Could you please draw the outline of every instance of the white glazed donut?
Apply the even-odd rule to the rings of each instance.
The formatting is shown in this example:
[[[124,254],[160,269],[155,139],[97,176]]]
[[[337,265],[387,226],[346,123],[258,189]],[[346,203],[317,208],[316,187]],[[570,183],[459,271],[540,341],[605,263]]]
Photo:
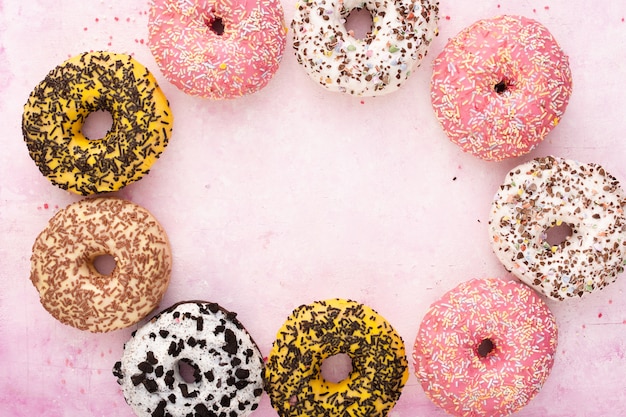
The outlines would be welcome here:
[[[331,91],[348,93],[357,96],[375,96],[389,93],[398,89],[418,65],[427,52],[429,44],[437,34],[438,8],[438,0],[298,0],[292,25],[297,60],[303,66],[310,77]],[[364,39],[358,39],[345,29],[345,20],[352,9],[366,8],[372,15],[373,21],[372,29]]]
[[[626,258],[626,196],[617,179],[600,166],[592,163],[587,164],[550,156],[536,159],[518,166],[508,173],[504,183],[496,194],[493,202],[489,220],[491,241],[494,252],[506,268],[521,280],[551,298],[561,300],[603,288],[616,279],[618,274],[623,272]],[[566,224],[572,233],[560,244],[550,244],[547,240],[548,229]]]
[[[198,417],[226,416],[230,417],[247,416],[257,407],[263,392],[262,374],[264,362],[256,344],[232,312],[226,311],[217,304],[198,301],[178,303],[162,312],[145,325],[137,330],[125,345],[122,359],[113,367],[113,373],[121,386],[125,399],[139,417],[193,416]],[[179,368],[181,361],[193,369],[193,381],[187,382]]]

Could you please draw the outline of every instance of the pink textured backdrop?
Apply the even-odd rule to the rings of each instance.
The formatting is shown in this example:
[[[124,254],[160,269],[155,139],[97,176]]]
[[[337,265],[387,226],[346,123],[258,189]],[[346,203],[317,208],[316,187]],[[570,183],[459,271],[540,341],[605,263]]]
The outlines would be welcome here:
[[[186,299],[206,298],[236,312],[266,355],[284,318],[299,304],[331,297],[347,297],[368,304],[388,319],[405,339],[409,353],[420,321],[430,303],[463,280],[484,276],[509,277],[492,254],[487,236],[487,217],[492,196],[509,168],[532,157],[550,154],[601,164],[626,185],[626,91],[622,86],[626,65],[626,2],[570,1],[441,0],[440,36],[432,43],[428,57],[400,91],[380,98],[360,99],[326,92],[310,80],[296,62],[289,39],[281,67],[269,86],[255,95],[229,102],[214,102],[183,95],[162,77],[146,45],[148,3],[123,1],[8,1],[0,2],[0,147],[0,416],[132,416],[110,371],[132,329],[94,335],[61,325],[44,311],[28,278],[32,242],[51,216],[77,198],[55,187],[42,177],[29,156],[20,131],[22,107],[31,90],[52,68],[70,56],[91,49],[131,53],[154,73],[169,99],[176,119],[172,142],[149,176],[116,194],[149,208],[168,231],[175,259],[172,281],[161,307]],[[562,122],[533,154],[503,163],[486,163],[462,153],[445,138],[434,117],[429,100],[430,64],[448,39],[473,21],[503,13],[531,16],[547,26],[570,57],[575,91]],[[626,304],[624,300],[625,276],[604,291],[564,303],[548,302],[560,325],[559,347],[553,372],[539,395],[517,415],[521,417],[626,416]],[[391,417],[446,415],[430,403],[412,374]],[[255,417],[276,416],[265,395]],[[287,22],[293,17],[294,1],[283,1]]]

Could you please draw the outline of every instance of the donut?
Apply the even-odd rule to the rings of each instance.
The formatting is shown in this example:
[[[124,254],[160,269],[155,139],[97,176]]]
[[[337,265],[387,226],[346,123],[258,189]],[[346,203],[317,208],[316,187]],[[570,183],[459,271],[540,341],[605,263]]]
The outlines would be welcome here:
[[[400,396],[402,389],[408,378],[408,365],[403,341],[390,324],[369,307],[350,300],[331,299],[297,307],[279,330],[266,364],[265,373],[265,386],[272,405],[280,417],[313,416],[386,416]],[[347,378],[337,382],[324,379],[321,370],[322,364],[326,359],[339,354],[347,354],[352,362],[352,370]]]
[[[78,201],[57,212],[36,239],[32,248],[30,279],[38,291],[42,305],[52,316],[61,322],[79,329],[94,332],[107,332],[128,327],[140,321],[158,305],[168,287],[172,265],[172,256],[167,235],[156,219],[145,209],[129,201],[111,197],[97,197]],[[113,271],[107,275],[98,271],[94,263],[99,256],[110,255],[116,263]]]
[[[404,0],[298,0],[291,26],[293,30],[293,44],[297,60],[312,79],[330,91],[345,93],[356,96],[380,96],[397,90],[420,64],[437,32],[439,0],[422,0],[418,1]],[[346,29],[345,22],[351,11],[362,8],[368,10],[372,16],[372,27],[363,40],[356,38],[353,32]]]
[[[626,265],[626,195],[619,182],[600,165],[592,163],[584,163],[552,156],[530,160],[514,168],[507,174],[492,203],[489,219],[490,238],[493,250],[506,269],[522,281],[554,300],[562,300],[578,296],[603,288],[615,281]],[[566,228],[558,242],[550,242],[549,233],[558,227]]]
[[[32,91],[24,107],[22,122],[22,132],[30,155],[42,174],[58,187],[80,195],[88,195],[118,190],[146,175],[168,144],[173,125],[173,117],[167,100],[152,74],[140,63],[128,55],[109,52],[86,52],[71,58],[54,68]],[[82,133],[83,124],[89,114],[99,110],[109,111],[113,120],[111,128],[103,138],[90,140]]]
[[[277,71],[285,48],[287,31],[281,2],[277,0],[254,0],[239,2],[220,0],[192,0],[188,1],[166,0],[153,0],[150,10],[148,28],[149,32],[148,45],[159,67],[166,78],[179,89],[190,95],[217,100],[236,98],[254,93],[265,87]]]
[[[257,408],[263,391],[262,371],[264,366],[263,359],[255,342],[234,314],[214,303],[199,301],[189,301],[176,304],[160,313],[136,331],[125,344],[122,359],[113,366],[113,374],[117,379],[126,401],[139,417],[169,417],[182,416],[205,417],[238,417],[247,416]],[[180,363],[184,364],[194,373],[186,378]]]
[[[540,390],[551,371],[557,346],[557,326],[554,316],[537,294],[528,287],[518,282],[490,278],[486,279],[472,279],[457,286],[431,305],[421,322],[414,346],[413,356],[415,373],[429,399],[448,413],[456,417],[471,417],[482,416],[497,417],[506,416],[519,410],[527,404]]]
[[[449,41],[434,61],[431,82],[431,101],[436,116],[449,139],[464,151],[486,161],[498,161],[523,155],[535,148],[560,121],[566,109],[572,90],[572,78],[567,57],[547,28],[535,20],[519,16],[500,16],[479,21],[466,28]]]

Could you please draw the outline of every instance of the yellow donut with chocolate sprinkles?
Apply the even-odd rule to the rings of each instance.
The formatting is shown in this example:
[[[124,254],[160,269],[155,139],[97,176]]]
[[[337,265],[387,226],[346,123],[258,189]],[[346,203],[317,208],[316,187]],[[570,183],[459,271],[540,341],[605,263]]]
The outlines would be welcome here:
[[[153,76],[144,66],[128,55],[109,52],[88,52],[73,57],[53,69],[32,91],[24,108],[22,123],[23,135],[31,157],[43,175],[60,188],[82,195],[115,191],[143,177],[166,147],[172,132],[173,118],[168,102]],[[89,140],[81,131],[88,114],[99,110],[109,111],[113,119],[111,128],[102,139]]]
[[[399,398],[408,377],[408,367],[403,340],[386,320],[368,306],[346,299],[332,299],[301,306],[295,309],[279,331],[268,358],[265,370],[266,390],[273,406],[281,417],[312,416],[361,416],[366,417],[386,416]],[[348,355],[352,368],[347,377],[337,382],[325,379],[322,370],[322,362],[338,355]]]

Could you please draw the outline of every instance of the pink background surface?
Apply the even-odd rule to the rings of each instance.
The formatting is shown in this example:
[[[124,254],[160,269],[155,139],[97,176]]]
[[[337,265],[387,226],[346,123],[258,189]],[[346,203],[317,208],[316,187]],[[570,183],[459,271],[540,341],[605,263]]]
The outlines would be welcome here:
[[[55,66],[76,53],[100,49],[131,53],[154,73],[169,99],[176,119],[170,145],[149,176],[116,194],[149,208],[169,233],[175,260],[171,285],[160,307],[187,299],[207,299],[236,312],[266,356],[281,324],[296,306],[319,299],[344,296],[368,304],[388,319],[403,337],[409,351],[426,308],[446,291],[470,277],[510,277],[492,254],[487,235],[487,218],[492,197],[508,169],[532,157],[552,154],[599,164],[626,184],[626,95],[622,80],[626,69],[626,2],[442,0],[440,32],[422,66],[399,91],[385,97],[361,99],[327,92],[312,82],[296,62],[290,39],[280,69],[266,89],[236,101],[213,102],[184,95],[163,79],[146,44],[148,3],[121,1],[13,1],[0,2],[0,123],[2,127],[0,165],[0,413],[4,416],[133,416],[110,372],[133,328],[106,334],[90,334],[59,324],[45,312],[29,279],[29,260],[34,239],[57,210],[80,198],[52,186],[38,171],[27,152],[20,130],[22,107],[32,89]],[[543,144],[530,155],[502,163],[486,163],[465,154],[447,140],[434,117],[428,97],[431,62],[449,38],[473,21],[505,13],[527,15],[546,25],[569,55],[575,89],[564,119]],[[560,326],[559,346],[553,371],[540,394],[517,416],[626,416],[626,302],[624,298],[626,280],[623,276],[604,291],[561,303],[548,302]],[[412,374],[391,417],[446,415],[430,403]],[[265,394],[255,417],[276,416]],[[287,22],[293,17],[294,1],[283,1]]]

